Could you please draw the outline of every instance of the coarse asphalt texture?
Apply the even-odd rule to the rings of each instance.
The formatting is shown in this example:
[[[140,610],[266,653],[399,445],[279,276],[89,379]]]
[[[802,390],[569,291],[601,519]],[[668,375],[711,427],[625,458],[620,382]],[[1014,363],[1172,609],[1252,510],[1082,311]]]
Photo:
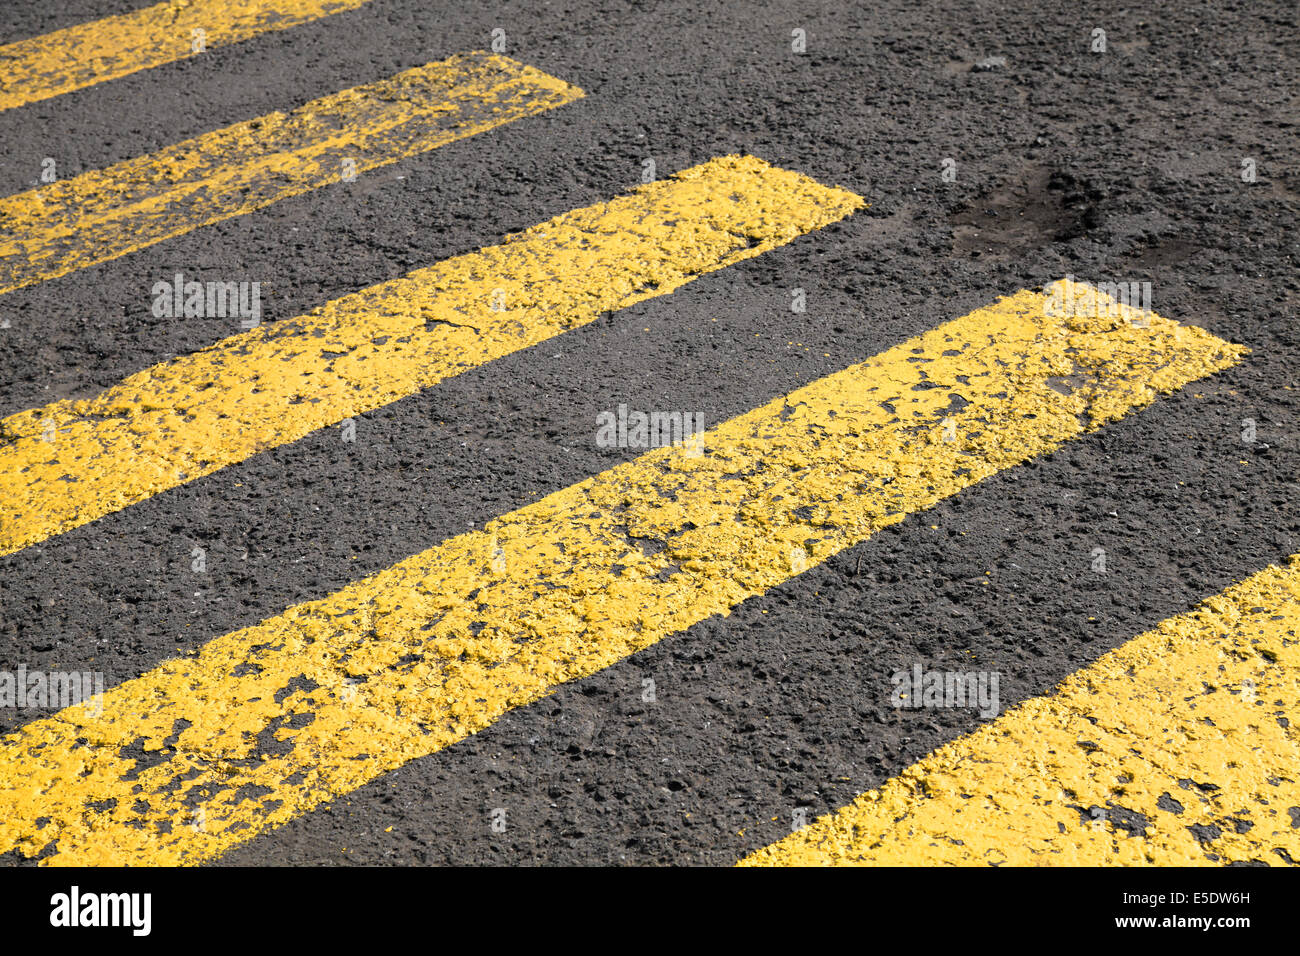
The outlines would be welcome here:
[[[1041,458],[998,474],[739,605],[504,716],[480,732],[228,851],[214,865],[730,864],[790,833],[792,812],[830,813],[982,722],[972,709],[896,710],[883,688],[915,662],[998,671],[1003,708],[1038,695],[1132,637],[1300,548],[1297,217],[1300,207],[1297,7],[1287,2],[1064,3],[706,4],[587,2],[465,5],[376,0],[364,6],[0,114],[0,194],[31,189],[47,156],[65,177],[129,159],[190,137],[489,44],[504,29],[507,55],[583,89],[584,98],[362,175],[0,297],[0,415],[94,394],[144,367],[210,346],[233,331],[216,319],[154,317],[150,287],[173,274],[260,280],[268,324],[631,190],[652,158],[660,178],[726,154],[747,154],[865,197],[869,208],[752,258],[358,417],[356,443],[321,430],[0,559],[0,666],[102,671],[111,686],[589,477],[639,453],[596,444],[596,415],[613,408],[698,410],[712,426],[1009,294],[1062,279],[1150,281],[1154,311],[1251,349],[1247,360]],[[150,4],[6,0],[0,44]],[[3,731],[52,712],[0,710]],[[201,581],[190,569],[194,547],[208,555]],[[790,311],[793,289],[806,290],[806,312]],[[494,808],[509,810],[504,833],[490,826]],[[1092,571],[1094,549],[1106,550],[1107,574]],[[806,53],[791,50],[793,29],[806,35]]]

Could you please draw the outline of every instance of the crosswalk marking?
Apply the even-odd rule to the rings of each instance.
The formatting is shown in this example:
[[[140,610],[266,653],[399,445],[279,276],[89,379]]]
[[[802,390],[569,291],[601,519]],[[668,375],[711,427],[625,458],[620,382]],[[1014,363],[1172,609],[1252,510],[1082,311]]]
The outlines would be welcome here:
[[[929,756],[857,801],[745,859],[743,865],[1220,865],[1258,861],[1278,865],[1299,862],[1300,742],[1295,733],[1300,677],[1300,554],[1283,566],[1271,566],[1111,652],[1068,679],[1050,696],[1033,699]]]
[[[153,153],[0,199],[0,294],[103,262],[265,206],[441,146],[574,101],[584,95],[579,88],[504,56],[469,52],[400,73],[391,78],[331,94],[284,113],[279,111],[198,136]]]
[[[342,590],[211,642],[189,658],[170,661],[105,693],[93,708],[72,707],[4,736],[0,781],[0,853],[14,848],[52,864],[199,863],[416,758],[431,754],[491,724],[502,715],[741,602],[963,488],[1105,424],[1197,378],[1233,365],[1245,351],[1200,330],[1151,315],[1048,315],[1046,295],[1026,290],[723,423],[703,436],[703,450],[671,447],[653,451],[440,544]],[[126,753],[135,745],[147,751],[140,762]]]
[[[200,352],[139,372],[93,399],[61,402],[4,418],[0,433],[11,440],[0,446],[0,553],[9,553],[255,454],[408,395],[450,376],[593,321],[604,313],[670,292],[698,276],[750,258],[839,219],[862,206],[861,198],[749,157],[723,157],[605,203],[574,210],[482,250],[456,257],[327,304],[302,318],[238,334]]]
[[[360,7],[370,0],[189,0],[183,3],[170,0],[153,6],[0,46],[0,111],[26,105],[257,36],[262,33],[290,28],[316,19]]]

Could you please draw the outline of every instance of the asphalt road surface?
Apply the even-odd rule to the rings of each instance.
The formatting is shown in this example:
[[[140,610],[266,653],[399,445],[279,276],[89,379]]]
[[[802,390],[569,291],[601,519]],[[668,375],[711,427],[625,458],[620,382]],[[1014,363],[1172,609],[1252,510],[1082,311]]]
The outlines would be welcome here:
[[[108,22],[149,2],[6,0],[0,27],[0,682],[1,861],[8,863],[725,865],[748,862],[1295,863],[1300,859],[1300,565],[1297,213],[1300,209],[1300,28],[1294,3],[828,3],[334,3],[216,3]],[[636,411],[698,423],[702,437],[658,450],[637,443]],[[231,282],[243,312],[171,288]],[[93,701],[55,696],[55,674],[92,674]],[[979,693],[953,699],[950,673],[971,674]]]

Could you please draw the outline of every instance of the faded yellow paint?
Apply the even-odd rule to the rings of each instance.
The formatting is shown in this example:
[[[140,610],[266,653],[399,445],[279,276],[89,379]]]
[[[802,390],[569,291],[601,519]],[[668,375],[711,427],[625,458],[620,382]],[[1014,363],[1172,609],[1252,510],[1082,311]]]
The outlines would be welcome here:
[[[471,52],[409,70],[388,79],[326,96],[286,113],[277,112],[198,136],[156,152],[0,199],[0,294],[72,272],[330,184],[340,184],[353,168],[359,174],[579,99],[581,89],[503,56]]]
[[[103,694],[99,714],[71,707],[0,738],[0,852],[16,849],[49,864],[199,863],[406,763],[484,729],[503,714],[733,606],[954,493],[1237,361],[1243,349],[1154,315],[1146,328],[1134,328],[1125,317],[1047,317],[1042,294],[1023,291],[706,431],[701,448],[657,449],[440,544],[342,590],[211,642],[191,657],[168,662]],[[123,748],[143,744],[147,759],[137,761]],[[1056,390],[1063,375],[1075,383],[1068,395]],[[950,411],[956,393],[971,403]]]
[[[1300,555],[1293,555],[1285,567],[1272,566],[1132,640],[1065,680],[1053,695],[1029,700],[972,734],[943,747],[847,807],[742,860],[742,865],[1217,865],[1253,861],[1279,864],[1300,862],[1300,736],[1296,725],[1300,695]]]
[[[90,400],[62,401],[0,420],[0,433],[11,440],[0,447],[0,553],[11,552],[341,420],[377,408],[467,369],[593,321],[603,314],[671,291],[702,274],[760,254],[847,215],[862,204],[861,198],[751,158],[727,157],[711,161],[617,199],[573,211],[509,237],[503,244],[457,257],[331,302],[304,317],[232,336],[205,350],[142,371]]]
[[[15,108],[195,55],[199,29],[204,51],[360,7],[370,0],[172,0],[156,5],[0,46],[0,110]]]

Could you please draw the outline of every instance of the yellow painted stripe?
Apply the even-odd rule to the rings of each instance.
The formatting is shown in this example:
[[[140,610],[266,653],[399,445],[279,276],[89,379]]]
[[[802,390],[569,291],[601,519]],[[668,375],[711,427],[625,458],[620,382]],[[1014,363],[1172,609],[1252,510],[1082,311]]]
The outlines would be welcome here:
[[[1276,865],[1300,862],[1300,734],[1300,554],[1281,567],[1272,566],[1129,642],[1067,679],[1052,696],[1032,699],[975,732],[940,749],[857,801],[745,859],[741,865],[1215,865],[1256,860]],[[1135,813],[1147,822],[1138,836]]]
[[[584,94],[576,87],[503,56],[469,52],[410,70],[388,79],[326,96],[286,113],[276,112],[202,135],[148,155],[0,199],[0,294],[81,269],[329,184],[338,184],[354,168],[359,174],[576,100]]]
[[[401,765],[480,731],[505,713],[756,595],[917,510],[1154,400],[1157,395],[1234,363],[1244,349],[1154,315],[1144,329],[1119,318],[1047,317],[1042,294],[1022,292],[708,430],[701,448],[660,448],[431,548],[327,597],[210,642],[192,657],[170,661],[105,693],[93,708],[71,707],[0,738],[0,853],[14,848],[53,864],[200,862]],[[134,744],[148,752],[140,762],[122,751]],[[971,402],[961,410],[948,409],[955,393]],[[1068,395],[1056,390],[1064,376],[1076,384]]]
[[[192,56],[199,38],[205,50],[236,43],[266,32],[287,29],[319,18],[359,7],[370,0],[172,0],[157,5],[0,46],[0,110],[18,107]]]
[[[858,197],[751,158],[720,158],[606,203],[573,211],[508,238],[505,243],[446,261],[327,304],[305,317],[235,335],[203,351],[140,372],[91,400],[59,402],[0,420],[0,434],[11,440],[0,447],[0,553],[11,552],[351,416],[383,406],[459,372],[593,321],[603,314],[672,291],[699,275],[750,258],[847,215],[863,203]]]

